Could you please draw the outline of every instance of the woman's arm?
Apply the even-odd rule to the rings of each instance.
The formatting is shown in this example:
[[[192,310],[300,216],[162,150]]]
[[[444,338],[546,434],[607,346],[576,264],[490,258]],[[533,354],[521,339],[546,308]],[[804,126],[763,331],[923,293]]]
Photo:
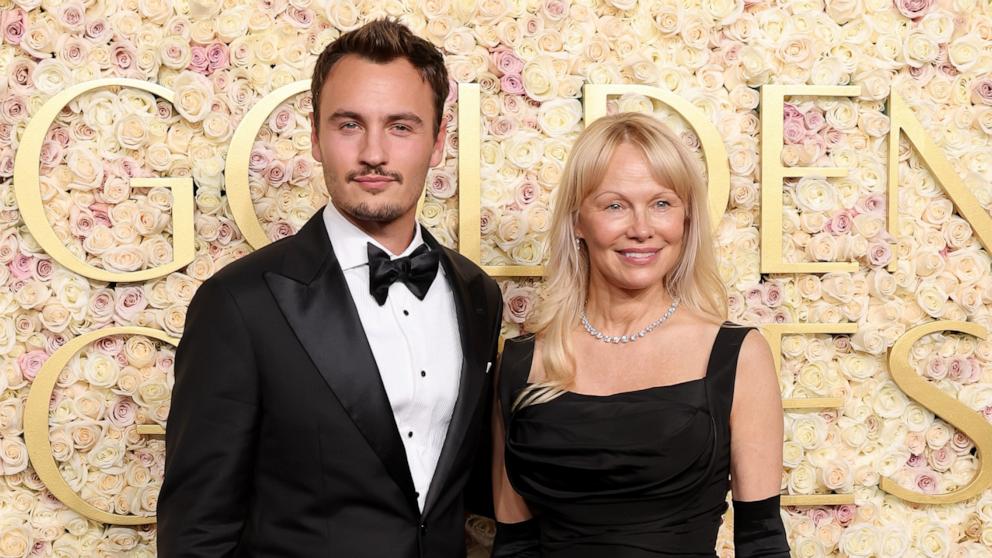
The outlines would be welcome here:
[[[506,471],[504,459],[505,439],[501,405],[498,394],[503,390],[496,389],[496,401],[493,406],[492,421],[492,453],[493,457],[492,476],[493,496],[497,528],[492,551],[492,558],[514,557],[527,558],[539,556],[539,532],[536,522],[522,497],[510,485]],[[500,376],[496,377],[498,386]]]
[[[739,354],[730,423],[731,435],[731,483],[734,505],[735,553],[740,558],[761,557],[789,558],[789,549],[779,507],[782,472],[783,416],[780,390],[771,352],[767,343],[758,331],[750,331],[745,338]]]

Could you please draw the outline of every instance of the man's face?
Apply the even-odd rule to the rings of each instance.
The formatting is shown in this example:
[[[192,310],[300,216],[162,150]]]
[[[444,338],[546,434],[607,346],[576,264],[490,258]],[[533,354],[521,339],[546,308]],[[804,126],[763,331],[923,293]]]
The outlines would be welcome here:
[[[363,222],[388,223],[404,218],[413,221],[428,169],[441,161],[445,136],[443,125],[436,138],[433,133],[434,111],[432,89],[410,62],[401,58],[381,65],[354,55],[346,55],[333,66],[322,87],[319,110],[321,121],[312,123],[312,156],[322,164],[326,187],[335,206],[359,225]]]

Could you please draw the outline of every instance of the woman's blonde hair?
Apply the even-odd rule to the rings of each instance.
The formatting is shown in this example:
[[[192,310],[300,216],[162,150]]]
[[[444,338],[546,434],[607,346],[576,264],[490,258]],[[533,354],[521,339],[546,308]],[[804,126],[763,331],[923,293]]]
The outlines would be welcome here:
[[[587,297],[589,270],[589,259],[583,243],[576,242],[575,226],[582,201],[602,182],[615,149],[622,144],[629,144],[641,151],[656,181],[673,190],[684,204],[686,221],[682,250],[673,269],[663,280],[666,289],[682,306],[722,323],[727,317],[727,305],[725,287],[718,273],[711,240],[706,187],[694,159],[674,133],[654,117],[638,113],[623,113],[597,119],[580,134],[570,152],[556,195],[548,245],[550,256],[546,269],[545,297],[531,327],[540,341],[543,381],[527,387],[516,400],[515,408],[549,401],[560,395],[574,382],[575,366],[570,336],[579,320]]]

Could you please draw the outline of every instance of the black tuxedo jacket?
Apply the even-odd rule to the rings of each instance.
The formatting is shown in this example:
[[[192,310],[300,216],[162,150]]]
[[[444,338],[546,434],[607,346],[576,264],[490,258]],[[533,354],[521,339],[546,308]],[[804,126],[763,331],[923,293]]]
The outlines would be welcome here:
[[[419,510],[405,452],[377,366],[319,211],[296,235],[276,242],[232,263],[201,285],[189,307],[185,332],[176,353],[173,398],[166,433],[166,472],[158,503],[158,549],[161,557],[283,556],[288,557],[464,557],[464,526],[466,502],[479,514],[491,510],[487,450],[492,383],[487,364],[495,362],[502,307],[499,286],[467,258],[441,246],[424,230],[425,243],[442,252],[441,263],[453,292],[460,330],[463,363],[457,401],[422,514]]]

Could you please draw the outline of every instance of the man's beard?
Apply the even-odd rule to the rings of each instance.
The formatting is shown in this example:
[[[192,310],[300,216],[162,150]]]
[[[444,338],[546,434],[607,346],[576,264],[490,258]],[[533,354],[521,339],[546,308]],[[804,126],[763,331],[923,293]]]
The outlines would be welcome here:
[[[411,208],[395,203],[388,203],[376,206],[365,202],[360,202],[354,205],[338,206],[355,220],[370,222],[385,223],[392,222],[404,215]],[[403,188],[403,177],[401,173],[387,169],[382,166],[371,167],[366,166],[359,170],[349,171],[344,177],[346,183],[353,181],[356,177],[364,175],[372,175],[385,176],[397,182],[397,187]]]
[[[408,209],[396,204],[388,204],[372,208],[369,203],[362,202],[355,205],[341,208],[353,218],[360,221],[384,223],[392,222],[404,215]]]

